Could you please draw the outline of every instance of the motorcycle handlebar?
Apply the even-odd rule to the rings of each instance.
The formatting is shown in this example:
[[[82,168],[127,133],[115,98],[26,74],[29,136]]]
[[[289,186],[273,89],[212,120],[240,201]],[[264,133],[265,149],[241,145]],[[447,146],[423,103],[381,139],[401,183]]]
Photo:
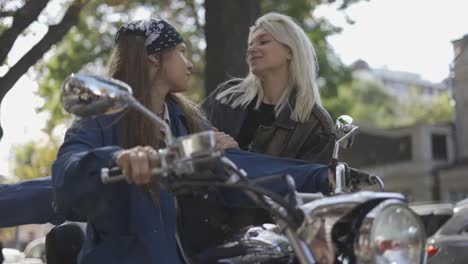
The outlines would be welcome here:
[[[118,168],[120,167],[114,167],[112,168],[102,168],[101,171],[101,179],[102,183],[106,184],[120,181],[128,179],[127,178],[123,173],[122,169]]]
[[[112,167],[114,168],[102,168],[101,171],[101,180],[103,184],[113,183],[125,180],[127,179],[127,176],[123,174],[123,172],[121,168],[117,167]],[[157,168],[152,170],[151,174],[154,175],[160,175],[166,171],[165,169]]]

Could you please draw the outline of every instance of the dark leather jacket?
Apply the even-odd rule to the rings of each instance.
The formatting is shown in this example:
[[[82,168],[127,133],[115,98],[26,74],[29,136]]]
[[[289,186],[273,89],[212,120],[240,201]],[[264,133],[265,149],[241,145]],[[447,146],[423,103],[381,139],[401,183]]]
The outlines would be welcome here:
[[[295,97],[294,93],[289,99],[290,108],[285,106],[276,119],[271,127],[259,126],[250,147],[250,151],[282,157],[286,157],[304,160],[315,163],[326,164],[330,162],[336,137],[335,126],[328,112],[322,107],[316,104],[313,108],[308,120],[303,123],[297,122],[290,119],[291,110],[295,105]],[[248,112],[248,110],[237,107],[233,109],[228,102],[222,103],[215,98],[218,93],[228,88],[223,87],[217,89],[211,94],[207,98],[201,105],[202,109],[213,126],[230,135],[237,140],[241,128]]]

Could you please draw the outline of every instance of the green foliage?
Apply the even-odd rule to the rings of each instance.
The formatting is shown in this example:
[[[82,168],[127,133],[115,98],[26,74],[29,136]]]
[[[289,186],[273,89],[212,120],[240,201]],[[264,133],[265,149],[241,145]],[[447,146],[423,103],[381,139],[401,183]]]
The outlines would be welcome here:
[[[450,93],[446,92],[442,93],[431,99],[425,97],[417,87],[413,87],[407,101],[400,104],[401,118],[392,126],[406,126],[423,123],[435,124],[436,123],[454,121],[454,109],[453,100]]]
[[[23,145],[17,146],[14,148],[15,156],[14,175],[20,180],[27,180],[51,175],[51,168],[52,164],[56,157],[59,145],[53,141],[46,142],[45,145],[35,141],[31,141]]]
[[[329,109],[330,113],[334,119],[340,115],[347,114],[352,116],[357,121],[369,123],[379,126],[388,126],[388,124],[394,122],[396,115],[396,99],[385,91],[384,87],[376,82],[369,81],[353,80],[352,82],[340,85],[337,90],[337,97],[325,98],[323,102],[326,109]]]
[[[429,99],[424,97],[418,88],[414,87],[407,98],[399,100],[387,92],[380,82],[372,81],[367,81],[355,79],[351,83],[338,86],[338,96],[331,98],[325,98],[323,102],[326,109],[330,109],[330,113],[334,119],[343,114],[347,114],[352,116],[357,121],[384,128],[391,128],[414,125],[420,123],[436,123],[452,121],[454,116],[454,110],[451,96],[448,92],[439,94],[436,98]]]
[[[8,28],[2,23],[0,23],[0,34],[4,33],[2,32],[4,31]]]

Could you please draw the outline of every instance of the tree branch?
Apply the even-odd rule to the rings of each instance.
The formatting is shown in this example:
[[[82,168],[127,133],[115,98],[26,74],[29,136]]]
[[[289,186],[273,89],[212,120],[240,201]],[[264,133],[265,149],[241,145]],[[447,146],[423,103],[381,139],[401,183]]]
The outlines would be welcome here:
[[[3,63],[19,34],[37,19],[42,10],[45,8],[49,0],[30,0],[25,3],[23,7],[16,11],[13,17],[13,22],[11,27],[4,31],[4,33],[0,37],[0,63]]]
[[[0,18],[10,17],[12,16],[17,12],[15,11],[0,11]]]
[[[82,9],[87,3],[89,1],[75,0],[69,7],[61,21],[58,24],[50,26],[48,31],[41,40],[18,61],[4,76],[0,78],[0,103],[6,94],[13,86],[20,77],[27,72],[27,70],[39,60],[51,47],[53,45],[60,41],[68,32],[72,27],[78,23],[79,15]]]

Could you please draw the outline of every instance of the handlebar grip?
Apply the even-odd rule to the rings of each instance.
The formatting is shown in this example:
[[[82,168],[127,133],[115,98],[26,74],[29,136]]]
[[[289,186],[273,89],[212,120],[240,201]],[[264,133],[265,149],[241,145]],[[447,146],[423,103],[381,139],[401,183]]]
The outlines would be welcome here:
[[[115,167],[111,168],[102,168],[101,171],[101,180],[104,184],[116,182],[124,180],[126,180],[127,177],[124,175],[122,169],[118,167]]]
[[[117,167],[112,167],[114,168],[102,168],[101,171],[101,179],[102,183],[106,184],[126,180],[127,176],[123,174],[123,172],[121,168]],[[158,175],[162,175],[168,171],[168,169],[160,168],[156,168],[151,171],[151,172],[153,176]]]

